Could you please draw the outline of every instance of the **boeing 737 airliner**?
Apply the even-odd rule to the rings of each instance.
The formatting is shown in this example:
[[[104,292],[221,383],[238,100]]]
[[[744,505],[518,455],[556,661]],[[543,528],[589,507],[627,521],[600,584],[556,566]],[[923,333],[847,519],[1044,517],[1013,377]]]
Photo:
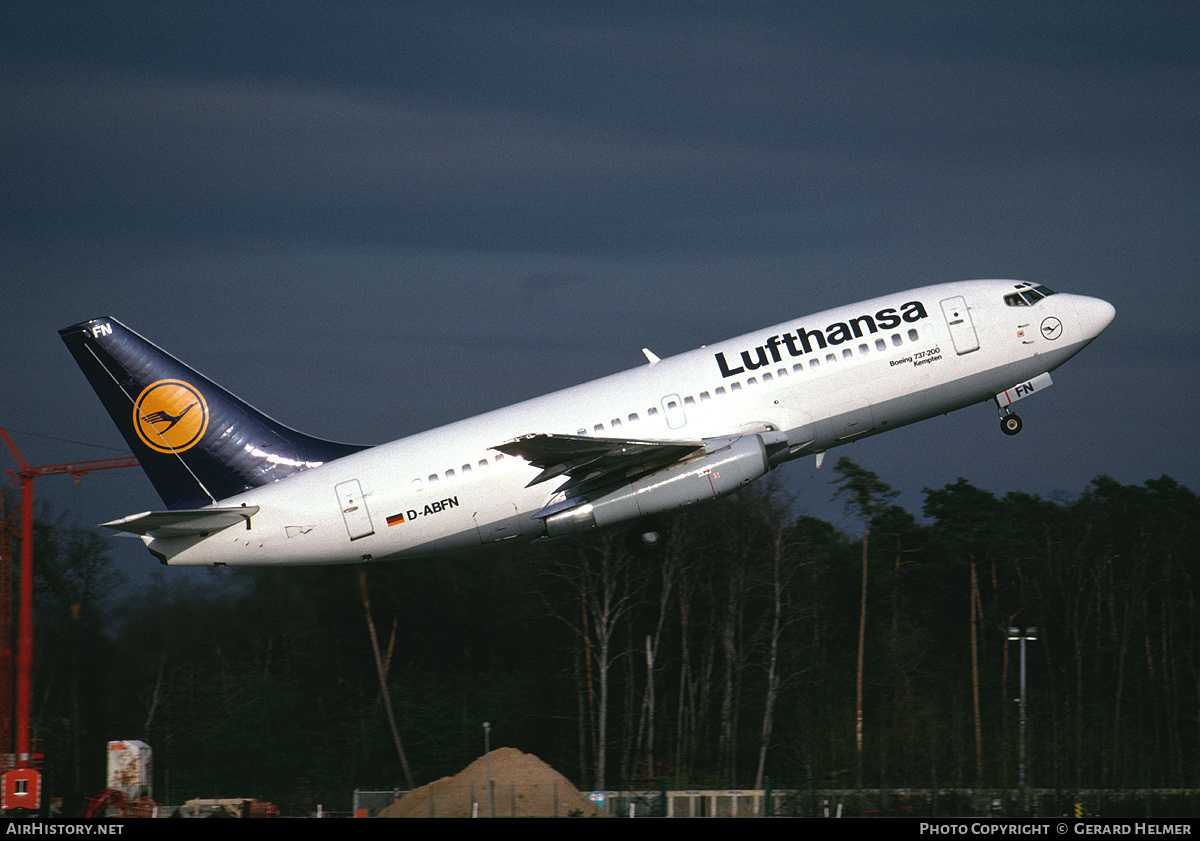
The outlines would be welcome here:
[[[275,422],[109,317],[64,328],[60,333],[168,509],[137,514],[104,525],[141,536],[152,555],[167,564],[327,564],[428,556],[508,540],[561,538],[617,526],[629,527],[631,551],[651,550],[660,539],[660,517],[736,491],[785,461],[810,454],[820,462],[828,449],[983,401],[994,399],[1007,435],[1021,431],[1010,404],[1051,384],[1050,373],[1097,337],[1114,319],[1114,307],[1100,299],[1053,292],[1044,285],[1006,280],[976,280],[930,286],[829,310],[663,360],[645,349],[646,365],[383,445],[368,448],[312,438]]]

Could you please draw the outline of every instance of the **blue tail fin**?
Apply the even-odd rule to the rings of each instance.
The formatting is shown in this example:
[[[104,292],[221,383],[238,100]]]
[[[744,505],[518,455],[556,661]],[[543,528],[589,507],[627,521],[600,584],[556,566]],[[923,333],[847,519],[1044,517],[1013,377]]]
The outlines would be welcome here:
[[[322,440],[299,433],[272,420],[113,319],[99,317],[58,331],[168,508],[197,508],[364,449],[364,447]]]

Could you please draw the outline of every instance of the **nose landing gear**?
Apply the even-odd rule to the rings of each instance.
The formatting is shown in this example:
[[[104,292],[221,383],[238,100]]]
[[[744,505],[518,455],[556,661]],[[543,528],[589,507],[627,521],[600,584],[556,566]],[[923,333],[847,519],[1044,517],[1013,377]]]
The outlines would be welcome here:
[[[1018,434],[1021,430],[1023,426],[1021,419],[1015,414],[1005,409],[1004,413],[1001,418],[1001,429],[1004,434],[1011,436]]]
[[[1001,430],[1005,434],[1011,436],[1018,434],[1023,426],[1021,419],[1009,409],[1010,404],[1054,384],[1049,373],[1042,373],[1029,380],[1021,382],[995,395],[994,400],[1000,415]]]

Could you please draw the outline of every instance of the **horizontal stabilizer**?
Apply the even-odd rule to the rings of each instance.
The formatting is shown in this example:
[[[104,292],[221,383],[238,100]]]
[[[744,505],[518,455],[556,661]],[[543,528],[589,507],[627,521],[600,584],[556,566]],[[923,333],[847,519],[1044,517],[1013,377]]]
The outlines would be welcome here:
[[[249,527],[250,518],[260,510],[258,506],[146,512],[133,515],[100,525],[117,531],[156,538],[166,538],[208,535],[242,523]]]

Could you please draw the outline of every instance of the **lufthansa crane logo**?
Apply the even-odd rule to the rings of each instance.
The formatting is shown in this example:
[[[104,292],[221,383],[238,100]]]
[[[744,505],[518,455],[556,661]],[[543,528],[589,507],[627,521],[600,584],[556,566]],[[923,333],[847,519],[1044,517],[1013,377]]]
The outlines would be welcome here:
[[[136,400],[133,412],[134,427],[141,441],[153,450],[162,453],[180,453],[193,447],[203,436],[209,420],[209,411],[203,396],[192,384],[179,380],[160,380],[146,387]]]
[[[1058,318],[1054,317],[1048,317],[1041,323],[1041,332],[1044,338],[1051,340],[1056,340],[1061,336],[1063,328],[1062,324]]]

